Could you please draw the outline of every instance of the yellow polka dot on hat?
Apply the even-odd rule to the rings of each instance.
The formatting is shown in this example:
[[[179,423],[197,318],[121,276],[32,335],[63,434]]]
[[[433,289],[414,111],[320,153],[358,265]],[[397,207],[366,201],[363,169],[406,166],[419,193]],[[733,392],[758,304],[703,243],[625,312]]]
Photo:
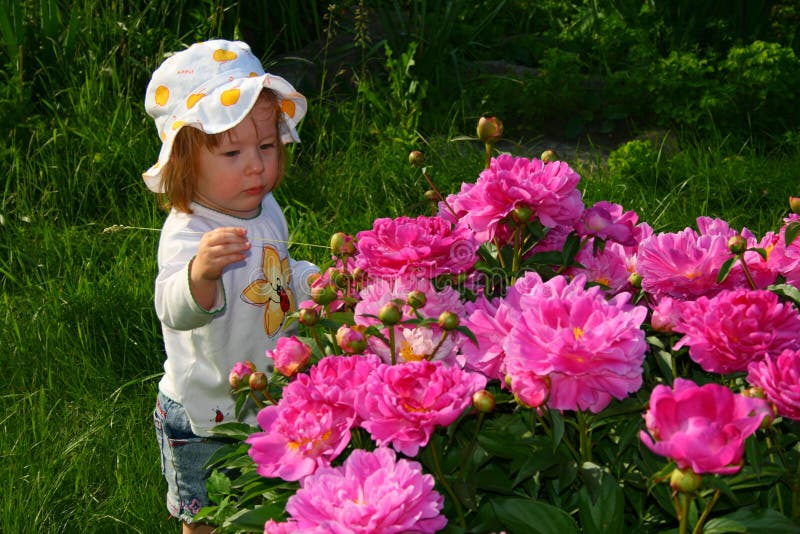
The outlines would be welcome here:
[[[152,191],[163,192],[161,181],[161,170],[169,159],[175,137],[182,127],[193,127],[210,134],[220,133],[234,127],[250,112],[262,90],[267,87],[277,94],[283,116],[280,133],[282,143],[299,142],[296,127],[307,111],[307,101],[291,84],[281,77],[266,73],[248,45],[240,41],[212,40],[195,44],[170,56],[155,70],[146,90],[145,109],[155,122],[162,145],[158,161],[143,174],[144,181]]]

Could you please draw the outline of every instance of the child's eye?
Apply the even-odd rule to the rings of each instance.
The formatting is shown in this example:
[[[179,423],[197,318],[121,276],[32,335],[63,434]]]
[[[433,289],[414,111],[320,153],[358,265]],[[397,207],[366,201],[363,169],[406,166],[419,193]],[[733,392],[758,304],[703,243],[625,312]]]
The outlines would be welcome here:
[[[221,154],[224,155],[222,156],[231,158],[236,156],[240,153],[239,152],[238,150],[233,150],[231,151],[226,151]]]
[[[261,150],[269,150],[275,147],[275,144],[273,143],[264,143],[260,145]]]

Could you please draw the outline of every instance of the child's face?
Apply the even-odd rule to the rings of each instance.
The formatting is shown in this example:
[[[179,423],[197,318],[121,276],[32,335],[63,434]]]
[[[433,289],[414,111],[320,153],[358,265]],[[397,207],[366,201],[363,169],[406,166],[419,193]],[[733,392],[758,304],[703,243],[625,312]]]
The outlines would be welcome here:
[[[249,218],[257,214],[263,197],[275,187],[279,177],[279,136],[276,125],[275,109],[267,100],[260,98],[247,116],[236,126],[224,134],[221,143],[215,148],[201,147],[196,156],[197,179],[195,200],[206,206],[227,214],[242,218]]]

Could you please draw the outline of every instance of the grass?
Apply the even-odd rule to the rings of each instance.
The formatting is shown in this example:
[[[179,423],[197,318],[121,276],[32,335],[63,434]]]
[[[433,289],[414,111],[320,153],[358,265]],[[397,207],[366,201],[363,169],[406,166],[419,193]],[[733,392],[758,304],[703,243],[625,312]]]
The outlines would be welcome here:
[[[154,29],[159,9],[172,14],[181,9],[152,4],[138,12],[111,11],[88,17],[94,4],[87,2],[70,35],[59,34],[48,22],[52,43],[68,42],[71,56],[64,53],[21,73],[9,69],[2,81],[3,124],[10,124],[0,158],[4,172],[0,188],[0,347],[4,347],[0,377],[0,489],[0,532],[158,532],[179,530],[176,521],[168,522],[151,416],[163,355],[160,328],[151,303],[158,229],[165,215],[141,182],[140,173],[156,159],[157,141],[141,100],[148,74],[157,63],[159,50],[171,49],[181,40],[202,36],[202,27],[189,34],[190,21],[204,20],[211,32],[223,23],[199,17],[193,10],[161,37]],[[479,112],[458,102],[440,106],[441,120],[425,120],[439,125],[423,132],[413,147],[380,134],[392,117],[375,120],[363,95],[336,100],[331,94],[313,96],[301,146],[293,147],[293,165],[277,196],[290,223],[293,256],[326,263],[326,245],[333,231],[357,232],[370,227],[374,218],[431,213],[423,177],[406,161],[410,147],[426,153],[429,172],[442,192],[457,192],[462,181],[475,181],[482,165],[482,148],[473,142],[449,140],[472,133]],[[786,212],[786,197],[799,194],[800,146],[789,146],[774,154],[722,135],[699,139],[684,135],[670,152],[654,148],[621,173],[612,169],[597,148],[570,162],[584,177],[581,186],[586,203],[606,199],[635,210],[659,232],[692,226],[697,215],[717,216],[761,234],[776,229]],[[387,102],[409,97],[378,83],[370,89]],[[527,158],[540,155],[521,145],[513,153]],[[26,48],[26,66],[38,59]],[[114,224],[134,228],[104,232]],[[500,117],[513,125],[515,116]],[[26,81],[20,90],[17,73]]]

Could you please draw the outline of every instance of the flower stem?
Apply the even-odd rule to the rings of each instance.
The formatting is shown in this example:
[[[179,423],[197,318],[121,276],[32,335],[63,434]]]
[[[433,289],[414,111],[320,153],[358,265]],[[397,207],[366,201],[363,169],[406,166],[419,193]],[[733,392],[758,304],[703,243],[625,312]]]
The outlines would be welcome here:
[[[422,170],[422,174],[428,183],[432,190],[436,193],[437,197],[441,200],[456,219],[459,219],[457,214],[447,201],[446,199],[435,185],[427,173],[427,168],[423,166]]]
[[[676,496],[676,505],[679,517],[679,534],[686,534],[688,530],[688,520],[690,504],[690,500],[688,495],[684,493],[681,493]]]
[[[426,357],[427,360],[431,361],[440,348],[444,342],[449,333],[448,331],[444,331],[441,338],[431,354]]]
[[[592,458],[591,435],[591,430],[587,420],[587,417],[583,410],[578,410],[576,411],[579,425],[579,436],[580,440],[579,443],[580,457],[582,462],[591,462]]]
[[[752,290],[756,290],[757,288],[749,268],[744,258],[744,254],[740,254],[738,257],[743,269],[746,278]]]
[[[693,534],[700,534],[704,523],[721,494],[721,490],[717,489],[714,493],[712,497],[706,505],[698,521],[693,530]]]
[[[492,145],[491,143],[485,143],[485,169],[489,169],[491,161]]]
[[[389,332],[389,346],[392,366],[396,364],[396,357],[395,336],[395,332],[394,325],[388,326]]]
[[[462,528],[466,527],[463,509],[460,502],[449,483],[445,477],[441,465],[438,448],[433,440],[431,440],[430,444],[432,456],[434,464],[435,475],[450,497],[454,504],[459,518],[459,522]]]
[[[318,331],[316,327],[311,327],[310,330],[313,338],[316,344],[320,350],[321,352],[322,357],[326,356],[327,351],[325,349],[320,341]]]

